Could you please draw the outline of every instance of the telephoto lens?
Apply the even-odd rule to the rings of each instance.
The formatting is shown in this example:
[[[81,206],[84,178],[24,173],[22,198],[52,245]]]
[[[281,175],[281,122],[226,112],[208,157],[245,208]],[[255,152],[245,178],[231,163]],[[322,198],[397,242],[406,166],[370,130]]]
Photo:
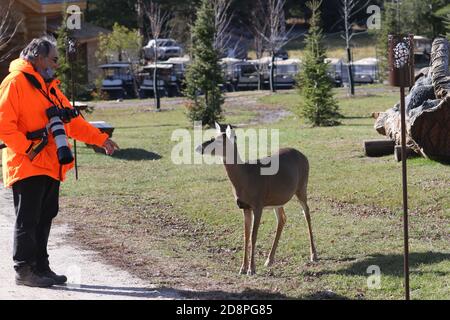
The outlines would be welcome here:
[[[58,159],[60,164],[69,164],[74,161],[74,157],[69,147],[65,129],[62,121],[60,117],[60,112],[59,107],[53,106],[46,110],[46,113],[49,120],[49,131],[51,131],[56,143],[57,149],[57,153]]]

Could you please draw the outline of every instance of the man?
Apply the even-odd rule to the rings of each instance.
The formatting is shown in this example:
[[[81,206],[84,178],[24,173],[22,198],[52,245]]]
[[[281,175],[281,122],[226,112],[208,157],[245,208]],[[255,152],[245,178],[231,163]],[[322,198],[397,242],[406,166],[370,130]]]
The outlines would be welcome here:
[[[6,187],[12,187],[16,217],[13,254],[16,284],[35,287],[47,287],[57,284],[65,284],[67,278],[52,271],[49,265],[47,245],[52,222],[58,211],[60,181],[64,181],[67,171],[74,167],[73,161],[67,164],[58,158],[61,144],[68,146],[67,136],[91,144],[103,147],[108,155],[112,155],[119,147],[108,136],[91,125],[75,112],[69,101],[58,88],[59,81],[53,77],[57,67],[58,55],[54,40],[44,37],[32,40],[22,52],[19,58],[10,64],[10,73],[0,85],[0,138],[7,147],[3,152],[3,182]],[[47,110],[51,108],[57,112],[69,107],[71,117],[64,119],[64,125],[59,121],[59,126],[49,126],[49,118]],[[71,151],[68,159],[72,158]]]

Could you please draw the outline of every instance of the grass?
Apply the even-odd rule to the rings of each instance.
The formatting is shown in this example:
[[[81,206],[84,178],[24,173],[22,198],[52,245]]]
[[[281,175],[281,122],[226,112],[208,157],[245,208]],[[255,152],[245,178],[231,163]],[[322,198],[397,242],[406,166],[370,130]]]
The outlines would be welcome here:
[[[402,272],[401,166],[390,156],[378,158],[365,158],[361,145],[364,139],[379,138],[373,127],[372,112],[386,110],[398,100],[397,93],[375,86],[373,90],[357,88],[358,97],[348,98],[344,89],[335,89],[344,117],[342,126],[330,128],[310,128],[293,114],[274,124],[262,124],[251,128],[280,129],[280,145],[298,148],[307,155],[311,164],[309,195],[313,228],[320,261],[314,264],[308,263],[309,249],[306,225],[297,204],[293,201],[286,206],[288,221],[280,241],[274,266],[266,270],[263,265],[274,235],[276,223],[272,212],[264,213],[257,243],[257,277],[238,276],[242,254],[243,220],[231,192],[231,186],[221,165],[174,165],[171,160],[172,148],[178,143],[171,140],[172,131],[180,128],[191,130],[182,106],[173,106],[172,110],[156,113],[146,108],[98,109],[88,117],[92,120],[105,120],[115,126],[114,138],[123,149],[113,158],[95,153],[81,144],[79,149],[80,181],[75,181],[72,174],[62,186],[61,212],[57,221],[72,224],[72,237],[88,247],[100,251],[107,260],[163,287],[194,288],[196,297],[211,298],[341,299],[403,299]],[[410,213],[411,286],[413,299],[450,299],[450,197],[448,193],[450,170],[448,166],[421,158],[408,160]],[[257,110],[236,100],[225,108],[227,123],[245,123],[257,116]],[[261,108],[277,107],[292,110],[299,99],[293,91],[260,97],[257,103]],[[381,290],[369,289],[367,268],[373,264],[381,268]],[[242,97],[248,99],[258,97],[256,93]]]

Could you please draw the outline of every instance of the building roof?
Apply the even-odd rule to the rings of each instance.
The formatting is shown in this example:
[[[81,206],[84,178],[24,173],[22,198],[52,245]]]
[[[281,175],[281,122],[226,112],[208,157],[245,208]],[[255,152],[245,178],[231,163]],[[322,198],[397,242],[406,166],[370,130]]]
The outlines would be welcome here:
[[[86,9],[87,4],[87,0],[18,0],[23,4],[35,12],[39,13],[50,14],[61,13],[62,9],[65,4],[72,5],[70,4],[78,5],[82,11],[83,10]]]
[[[38,1],[42,4],[62,4],[67,3],[82,2],[86,2],[86,0],[85,1],[75,0],[40,0]]]
[[[97,39],[101,33],[106,34],[112,33],[111,31],[95,25],[87,22],[82,22],[80,30],[74,30],[70,33],[72,37],[78,40],[88,41],[93,39]],[[47,29],[52,32],[56,32],[60,28],[61,22],[48,22]]]

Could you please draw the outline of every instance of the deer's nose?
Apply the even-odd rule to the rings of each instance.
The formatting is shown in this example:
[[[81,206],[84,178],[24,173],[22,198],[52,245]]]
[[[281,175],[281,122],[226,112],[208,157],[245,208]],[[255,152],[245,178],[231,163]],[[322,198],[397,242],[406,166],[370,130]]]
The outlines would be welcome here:
[[[204,148],[203,150],[203,145],[200,145],[196,147],[195,150],[197,153],[202,154],[203,154]]]

